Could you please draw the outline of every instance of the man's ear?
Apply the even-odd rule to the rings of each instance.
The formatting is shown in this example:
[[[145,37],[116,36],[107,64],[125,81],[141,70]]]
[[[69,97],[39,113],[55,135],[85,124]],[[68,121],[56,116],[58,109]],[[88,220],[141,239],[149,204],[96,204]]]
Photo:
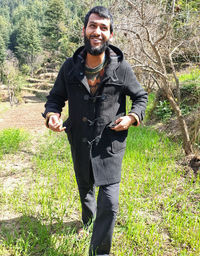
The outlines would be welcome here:
[[[85,28],[86,27],[83,27],[82,31],[82,35],[84,38]]]
[[[110,37],[109,41],[112,42],[113,40],[113,31],[110,35]]]

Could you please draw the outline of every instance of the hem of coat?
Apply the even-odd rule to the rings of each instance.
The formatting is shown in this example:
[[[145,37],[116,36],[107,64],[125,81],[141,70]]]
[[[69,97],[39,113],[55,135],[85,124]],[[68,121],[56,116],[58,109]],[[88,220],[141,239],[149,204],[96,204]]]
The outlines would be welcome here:
[[[97,187],[100,186],[109,185],[117,183],[120,183],[121,179],[122,178],[118,178],[116,179],[110,179],[106,181],[104,179],[101,183],[101,181],[95,182],[95,186]]]

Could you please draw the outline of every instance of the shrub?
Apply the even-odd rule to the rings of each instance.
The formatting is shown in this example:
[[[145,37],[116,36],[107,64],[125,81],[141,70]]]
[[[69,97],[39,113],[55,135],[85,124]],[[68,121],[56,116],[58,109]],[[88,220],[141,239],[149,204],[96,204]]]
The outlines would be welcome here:
[[[157,118],[163,121],[167,121],[170,117],[171,119],[172,113],[173,113],[168,101],[166,100],[162,101],[159,101],[159,102],[156,107],[155,110],[155,114]]]

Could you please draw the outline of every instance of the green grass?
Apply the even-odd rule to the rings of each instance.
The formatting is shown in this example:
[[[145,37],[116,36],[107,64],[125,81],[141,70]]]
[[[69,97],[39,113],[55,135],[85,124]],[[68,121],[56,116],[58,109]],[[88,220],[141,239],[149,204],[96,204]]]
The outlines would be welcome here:
[[[180,81],[180,82],[193,81],[200,81],[200,69],[198,68],[191,68],[193,69],[189,70],[189,72],[180,74],[178,77]]]
[[[4,154],[13,153],[17,152],[23,144],[23,143],[27,141],[28,137],[28,135],[25,131],[18,129],[7,129],[0,131],[0,160]]]
[[[155,103],[155,100],[156,96],[155,92],[152,92],[148,94],[148,102],[147,107],[145,113],[145,117],[144,122],[150,119],[151,113],[153,110],[155,106],[154,107]]]
[[[185,170],[177,166],[176,161],[180,159],[182,155],[181,148],[167,138],[146,127],[132,127],[129,131],[126,153],[124,159],[123,164],[119,211],[113,239],[112,253],[116,256],[124,255],[159,256],[172,256],[176,255],[185,256],[200,256],[200,223],[199,218],[200,214],[199,195],[200,189],[199,176],[195,177],[192,172],[188,177]],[[19,185],[13,191],[8,193],[5,189],[1,188],[1,201],[0,208],[7,208],[15,217],[0,222],[0,255],[29,256],[86,256],[88,251],[90,236],[79,240],[76,234],[76,229],[80,224],[81,210],[69,145],[65,134],[56,134],[49,132],[38,147],[38,152],[33,158],[33,170],[30,174],[30,181],[28,186]]]

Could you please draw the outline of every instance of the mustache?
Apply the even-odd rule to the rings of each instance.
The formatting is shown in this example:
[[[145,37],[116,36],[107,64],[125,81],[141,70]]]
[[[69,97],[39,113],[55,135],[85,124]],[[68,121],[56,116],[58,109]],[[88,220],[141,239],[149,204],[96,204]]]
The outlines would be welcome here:
[[[88,38],[90,39],[94,39],[93,38],[101,40],[103,40],[103,38],[99,36],[96,36],[92,35]]]

